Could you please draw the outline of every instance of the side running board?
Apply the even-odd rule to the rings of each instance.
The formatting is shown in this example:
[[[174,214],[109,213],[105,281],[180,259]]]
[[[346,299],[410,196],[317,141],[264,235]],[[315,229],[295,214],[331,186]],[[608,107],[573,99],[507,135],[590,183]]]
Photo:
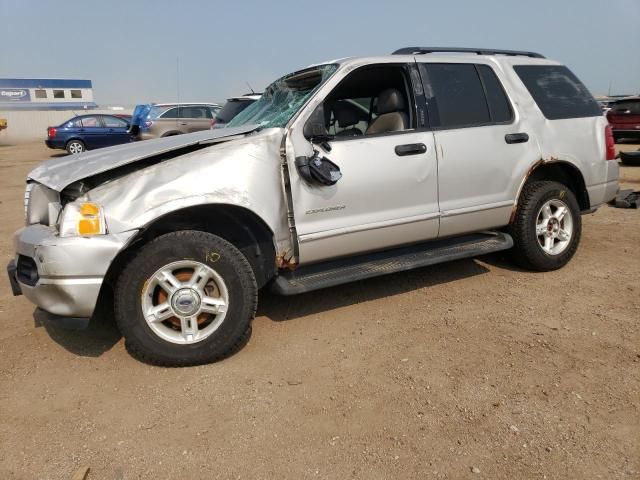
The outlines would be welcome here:
[[[293,295],[373,277],[464,258],[468,258],[508,249],[513,246],[513,240],[507,233],[487,232],[443,240],[438,240],[396,249],[340,259],[299,268],[294,271],[280,273],[272,285],[272,292],[284,295]]]

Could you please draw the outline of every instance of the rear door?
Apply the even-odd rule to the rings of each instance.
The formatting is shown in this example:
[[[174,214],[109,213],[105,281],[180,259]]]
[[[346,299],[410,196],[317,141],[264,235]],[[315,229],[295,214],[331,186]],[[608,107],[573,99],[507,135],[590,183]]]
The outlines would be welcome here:
[[[434,131],[438,157],[438,180],[439,206],[441,215],[439,236],[443,237],[502,226],[508,224],[519,185],[527,170],[540,155],[536,140],[526,118],[520,117],[506,94],[496,70],[490,64],[474,63],[424,63],[419,65],[427,99],[429,121]]]
[[[213,116],[208,106],[202,105],[195,105],[189,106],[180,107],[179,122],[179,127],[182,132],[188,133],[210,129],[212,124]]]

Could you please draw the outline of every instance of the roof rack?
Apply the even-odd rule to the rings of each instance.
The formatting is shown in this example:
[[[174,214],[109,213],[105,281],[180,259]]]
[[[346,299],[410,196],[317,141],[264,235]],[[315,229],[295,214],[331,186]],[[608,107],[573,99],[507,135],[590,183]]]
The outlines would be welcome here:
[[[393,52],[394,55],[407,55],[424,54],[445,52],[448,53],[474,53],[478,55],[498,55],[521,56],[525,56],[535,58],[546,58],[542,55],[535,52],[508,50],[472,48],[440,47],[404,47]]]

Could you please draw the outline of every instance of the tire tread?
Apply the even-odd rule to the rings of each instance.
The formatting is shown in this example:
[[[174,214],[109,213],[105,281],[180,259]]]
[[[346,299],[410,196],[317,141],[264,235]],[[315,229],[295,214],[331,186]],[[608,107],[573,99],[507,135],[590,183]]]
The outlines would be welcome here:
[[[239,350],[248,340],[251,335],[251,322],[255,315],[258,299],[258,289],[253,270],[245,256],[230,243],[219,237],[206,232],[190,230],[184,230],[163,235],[151,241],[135,253],[126,267],[122,271],[116,284],[114,301],[116,324],[125,337],[125,347],[132,356],[146,363],[166,367],[183,367],[200,365],[217,361],[227,357]],[[213,355],[209,352],[203,352],[196,358],[168,359],[151,351],[138,342],[136,338],[127,336],[128,325],[123,321],[129,314],[127,307],[122,301],[126,296],[127,280],[145,264],[149,267],[153,257],[148,257],[148,253],[153,251],[160,242],[181,242],[188,238],[210,244],[218,243],[221,248],[235,253],[235,260],[239,262],[239,267],[236,271],[249,307],[249,313],[248,318],[240,319],[247,323],[242,333],[237,336],[232,343],[217,351]]]

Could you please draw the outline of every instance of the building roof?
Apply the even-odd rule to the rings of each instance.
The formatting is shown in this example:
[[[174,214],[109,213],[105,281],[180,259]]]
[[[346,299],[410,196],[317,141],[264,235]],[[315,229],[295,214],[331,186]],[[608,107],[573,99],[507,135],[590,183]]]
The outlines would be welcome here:
[[[31,79],[9,78],[0,78],[0,88],[92,88],[92,84],[91,80],[73,79]]]

